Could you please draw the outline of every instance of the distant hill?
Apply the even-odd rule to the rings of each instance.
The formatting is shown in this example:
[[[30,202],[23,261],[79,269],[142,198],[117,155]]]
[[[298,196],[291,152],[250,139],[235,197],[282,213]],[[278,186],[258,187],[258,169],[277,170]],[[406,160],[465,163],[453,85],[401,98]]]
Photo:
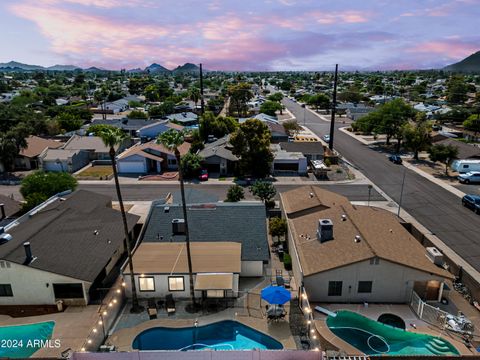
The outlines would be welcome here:
[[[454,64],[448,66],[443,69],[449,71],[466,72],[476,72],[480,73],[480,51],[477,51],[477,52],[460,61]]]
[[[199,66],[196,65],[191,63],[185,63],[185,64],[174,69],[173,72],[180,73],[182,72],[187,73],[194,73],[199,72]]]
[[[125,72],[129,73],[140,73],[144,71],[140,68],[133,68],[135,69],[130,69]]]
[[[46,68],[47,70],[56,71],[68,71],[81,70],[81,68],[77,66],[71,65],[57,65],[59,64]]]
[[[7,63],[0,63],[0,69],[4,68],[15,69],[28,70],[26,71],[37,70],[45,70],[45,68],[41,66],[35,65],[31,65],[18,62],[14,61],[11,61]]]
[[[88,68],[86,69],[82,69],[86,72],[99,72],[110,71],[108,70],[96,67],[92,67],[94,66]]]
[[[149,66],[145,68],[146,73],[147,72],[154,73],[166,72],[170,72],[171,71],[161,65],[157,64],[158,63],[154,63]]]

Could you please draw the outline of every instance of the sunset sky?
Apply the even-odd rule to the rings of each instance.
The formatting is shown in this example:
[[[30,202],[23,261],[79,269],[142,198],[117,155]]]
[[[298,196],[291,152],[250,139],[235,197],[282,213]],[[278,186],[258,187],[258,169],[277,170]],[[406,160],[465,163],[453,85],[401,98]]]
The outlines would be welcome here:
[[[38,65],[71,64],[84,67],[95,66],[111,69],[144,67],[155,61],[171,69],[186,62],[204,63],[205,68],[213,70],[330,70],[336,62],[345,70],[372,70],[438,68],[457,61],[480,50],[480,0],[327,0],[110,0],[1,0],[0,5],[0,30],[2,35],[0,63],[12,60]]]

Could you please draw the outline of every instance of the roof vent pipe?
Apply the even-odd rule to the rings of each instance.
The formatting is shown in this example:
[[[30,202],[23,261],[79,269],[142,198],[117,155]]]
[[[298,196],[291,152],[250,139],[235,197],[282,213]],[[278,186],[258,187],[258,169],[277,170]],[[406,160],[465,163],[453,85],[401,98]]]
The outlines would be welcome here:
[[[31,263],[33,259],[30,242],[26,242],[23,244],[24,246],[26,258],[25,259],[25,263],[23,264],[27,265]]]

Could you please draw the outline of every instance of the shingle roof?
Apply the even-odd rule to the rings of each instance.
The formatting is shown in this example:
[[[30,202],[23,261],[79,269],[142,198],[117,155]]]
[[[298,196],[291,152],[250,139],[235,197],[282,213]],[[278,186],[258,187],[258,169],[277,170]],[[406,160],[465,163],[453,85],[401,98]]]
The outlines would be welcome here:
[[[289,227],[295,242],[303,271],[306,276],[326,271],[376,257],[405,266],[447,278],[452,278],[451,274],[429,261],[426,256],[426,251],[423,247],[398,221],[395,215],[385,210],[371,207],[351,205],[345,197],[313,186],[306,186],[290,191],[281,193],[281,199],[288,217]],[[323,243],[317,240],[316,235],[319,219],[330,219],[333,223],[334,239]],[[356,235],[360,236],[360,242],[354,241]],[[342,221],[342,215],[346,215],[346,220]]]
[[[217,156],[231,161],[237,161],[239,160],[237,156],[233,154],[229,147],[229,135],[219,139],[211,143],[207,143],[203,149],[198,153],[202,158],[206,159],[213,156]]]
[[[267,237],[265,206],[259,202],[219,203],[210,204],[192,204],[187,207],[190,238],[192,242],[200,241],[205,242],[238,242],[242,244],[242,260],[256,261],[260,260],[265,261],[269,259],[269,253]],[[143,238],[143,242],[156,242],[185,241],[185,235],[172,235],[172,219],[183,219],[182,207],[177,204],[166,204],[159,202],[154,202],[148,219],[146,223]],[[168,205],[168,213],[164,210]]]
[[[446,145],[450,145],[454,146],[458,148],[458,159],[480,158],[480,148],[476,146],[464,143],[453,139],[448,138],[435,142],[435,145],[441,144]]]
[[[161,154],[167,154],[174,155],[174,152],[169,150],[161,144],[157,144],[155,140],[145,143],[136,144],[125,151],[118,155],[118,160],[123,159],[136,154],[159,161],[162,161]],[[189,150],[192,144],[185,142],[178,147],[181,156],[185,155]]]
[[[92,150],[96,153],[108,153],[110,149],[106,146],[101,138],[96,136],[83,136],[73,135],[65,144],[63,148],[70,150],[75,150],[79,149],[84,150]],[[118,149],[118,145],[114,148]]]
[[[27,143],[27,148],[21,150],[19,154],[26,157],[31,158],[37,157],[43,151],[47,148],[59,148],[64,144],[61,142],[49,139],[45,139],[32,135],[26,139]]]
[[[106,120],[100,119],[95,119],[92,121],[92,125],[103,124],[109,125],[120,128],[127,131],[131,131],[138,130],[143,127],[147,125],[155,123],[160,121],[157,119],[133,119],[123,118],[121,119],[113,119],[115,120],[107,119]]]
[[[101,272],[118,249],[123,245],[124,237],[121,214],[109,206],[111,202],[110,197],[83,190],[78,190],[72,194],[56,200],[26,220],[6,231],[14,238],[7,243],[0,246],[0,258],[17,263],[23,264],[25,259],[24,242],[30,241],[33,255],[37,259],[28,265],[30,267],[86,281],[93,282]],[[127,214],[129,229],[133,229],[139,218],[135,215]],[[96,229],[98,234],[93,234]]]
[[[44,161],[53,160],[58,160],[56,159],[62,160],[66,160],[71,157],[81,152],[83,150],[76,149],[78,150],[57,149],[51,149],[49,148],[42,156]]]

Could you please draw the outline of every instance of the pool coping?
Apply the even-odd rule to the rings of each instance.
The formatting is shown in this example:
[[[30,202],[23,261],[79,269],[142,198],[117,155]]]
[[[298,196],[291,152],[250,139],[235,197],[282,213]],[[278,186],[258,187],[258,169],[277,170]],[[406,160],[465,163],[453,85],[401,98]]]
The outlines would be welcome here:
[[[153,319],[132,327],[120,329],[109,336],[105,342],[107,344],[114,345],[117,351],[140,351],[132,347],[134,339],[141,333],[147,330],[158,327],[180,328],[193,327],[195,326],[195,319]],[[242,319],[237,318],[235,319],[225,319],[219,320],[217,319],[209,321],[203,321],[200,326],[204,326],[223,321],[235,321],[243,325],[251,328],[266,336],[270,337],[282,344],[283,348],[280,350],[289,349],[297,349],[291,335],[287,340],[281,339],[262,330],[247,321],[242,321]],[[291,339],[294,345],[292,348],[292,346],[288,339]]]

